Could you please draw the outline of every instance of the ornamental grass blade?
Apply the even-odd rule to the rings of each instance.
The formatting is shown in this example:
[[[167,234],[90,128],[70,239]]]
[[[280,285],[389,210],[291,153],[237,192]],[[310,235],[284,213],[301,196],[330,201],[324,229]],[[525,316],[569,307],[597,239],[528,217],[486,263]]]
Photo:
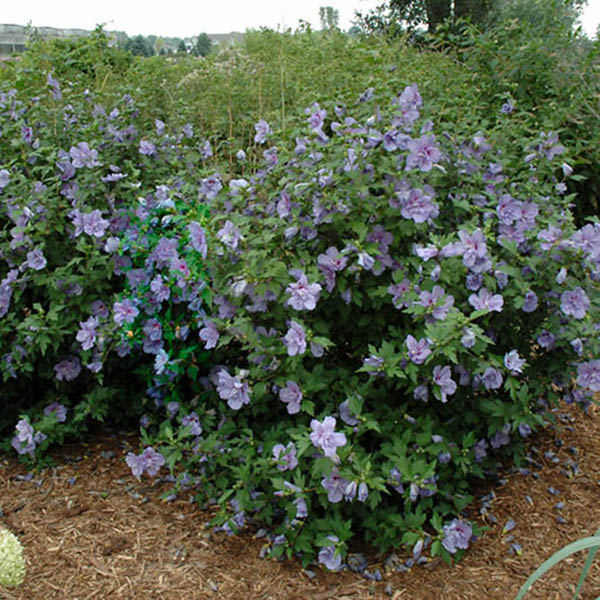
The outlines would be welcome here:
[[[569,544],[557,552],[538,567],[521,588],[515,600],[522,600],[529,589],[538,579],[559,562],[568,556],[576,552],[590,548],[597,549],[600,545],[600,536],[590,536]]]
[[[580,576],[573,598],[573,600],[577,599],[589,570],[597,553],[600,548],[600,546],[597,546],[590,549],[587,559]],[[595,536],[600,536],[600,527],[596,532]]]

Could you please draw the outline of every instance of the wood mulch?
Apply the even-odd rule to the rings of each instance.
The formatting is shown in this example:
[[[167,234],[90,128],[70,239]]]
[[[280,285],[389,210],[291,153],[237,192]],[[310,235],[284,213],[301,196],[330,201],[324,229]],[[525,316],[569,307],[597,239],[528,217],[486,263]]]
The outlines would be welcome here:
[[[202,512],[184,498],[168,502],[159,498],[169,485],[161,480],[135,480],[123,460],[128,449],[139,450],[136,435],[103,433],[85,444],[64,447],[54,454],[58,466],[30,475],[12,456],[0,462],[0,524],[19,536],[25,550],[27,569],[25,584],[14,590],[0,589],[0,599],[12,600],[173,599],[352,600],[366,598],[426,600],[510,600],[536,566],[565,544],[595,533],[600,524],[600,418],[597,413],[585,414],[573,406],[560,409],[557,424],[533,440],[531,474],[507,474],[505,480],[480,492],[496,494],[488,513],[477,518],[490,529],[475,542],[460,563],[452,568],[437,560],[404,573],[386,570],[385,557],[370,556],[369,572],[382,571],[382,582],[368,580],[354,572],[327,573],[316,567],[307,573],[298,562],[265,560],[258,558],[262,542],[248,534],[231,538],[206,526],[210,514]],[[581,552],[562,562],[533,587],[526,598],[549,600],[571,598],[585,557]],[[600,560],[595,561],[581,598],[593,600],[600,596]],[[517,524],[510,533],[503,533],[504,525],[512,518]],[[521,544],[521,554],[510,551],[513,543]],[[473,516],[479,513],[479,503],[472,507]]]

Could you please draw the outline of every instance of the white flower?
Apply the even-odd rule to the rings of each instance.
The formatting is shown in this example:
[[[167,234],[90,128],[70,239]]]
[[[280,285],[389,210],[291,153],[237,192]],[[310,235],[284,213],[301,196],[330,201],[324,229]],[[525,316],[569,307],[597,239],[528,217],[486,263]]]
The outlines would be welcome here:
[[[19,585],[23,582],[25,575],[25,563],[23,555],[23,549],[17,537],[10,532],[4,529],[0,529],[0,586],[9,587],[15,587]]]

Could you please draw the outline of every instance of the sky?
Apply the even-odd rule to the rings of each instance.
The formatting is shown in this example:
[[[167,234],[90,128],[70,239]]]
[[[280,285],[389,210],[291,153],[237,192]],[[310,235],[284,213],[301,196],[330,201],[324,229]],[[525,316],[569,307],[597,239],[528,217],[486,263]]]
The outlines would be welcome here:
[[[355,10],[365,12],[381,4],[384,0],[168,0],[164,2],[144,0],[3,0],[0,12],[0,23],[65,28],[94,29],[97,24],[104,24],[106,30],[125,31],[130,37],[138,34],[171,37],[192,37],[202,32],[211,33],[226,33],[264,26],[275,29],[296,28],[300,20],[309,21],[314,28],[319,28],[319,7],[325,5],[332,6],[339,11],[341,29],[347,30],[351,25]],[[593,36],[600,21],[600,0],[590,0],[581,20],[583,29],[588,35]]]

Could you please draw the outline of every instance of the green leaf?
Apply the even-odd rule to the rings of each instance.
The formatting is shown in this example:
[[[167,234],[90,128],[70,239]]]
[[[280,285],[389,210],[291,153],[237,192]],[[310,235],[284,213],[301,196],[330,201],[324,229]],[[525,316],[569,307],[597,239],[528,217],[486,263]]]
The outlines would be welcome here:
[[[576,552],[590,548],[596,551],[600,548],[600,535],[597,535],[589,537],[583,538],[568,545],[558,551],[538,567],[521,588],[515,600],[521,600],[536,581],[554,566],[567,557]]]

